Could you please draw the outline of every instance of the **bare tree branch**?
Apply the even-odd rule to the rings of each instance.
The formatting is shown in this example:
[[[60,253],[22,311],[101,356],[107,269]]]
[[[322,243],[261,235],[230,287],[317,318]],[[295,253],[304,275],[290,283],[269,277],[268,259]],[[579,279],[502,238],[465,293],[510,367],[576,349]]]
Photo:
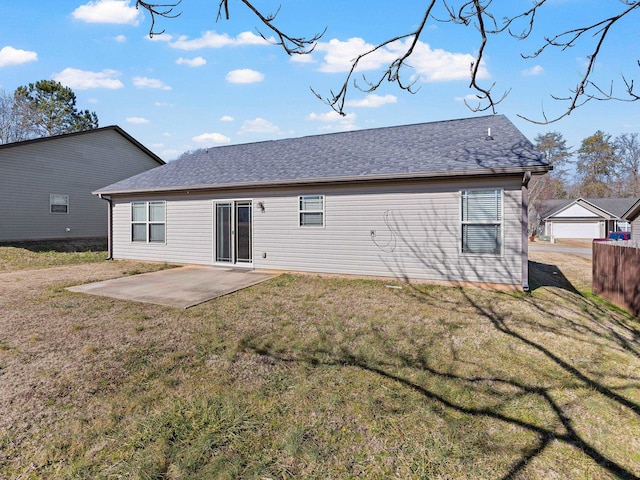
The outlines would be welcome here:
[[[498,23],[493,0],[463,0],[458,8],[453,7],[454,0],[428,0],[417,28],[406,34],[393,36],[354,58],[341,88],[326,98],[311,89],[317,97],[341,115],[345,115],[346,98],[351,87],[367,93],[377,90],[385,80],[396,84],[401,89],[415,94],[417,80],[405,81],[403,77],[403,67],[411,68],[409,60],[420,40],[425,34],[427,22],[431,19],[438,22],[447,22],[467,28],[474,27],[478,34],[477,52],[470,66],[470,89],[475,92],[478,104],[474,105],[465,100],[466,106],[474,112],[490,110],[496,114],[496,107],[510,94],[510,89],[497,96],[493,92],[496,83],[486,86],[481,82],[482,68],[490,37],[505,34],[519,40],[530,38],[536,25],[540,9],[547,4],[548,0],[534,0],[530,8],[518,14],[504,17]],[[535,120],[528,116],[518,114],[519,117],[536,124],[547,124],[555,122],[569,115],[576,109],[593,100],[614,100],[635,101],[640,100],[633,81],[623,77],[627,98],[620,98],[614,94],[613,82],[608,89],[601,88],[592,80],[594,68],[604,45],[613,28],[622,19],[640,8],[640,0],[618,0],[625,8],[615,15],[586,26],[569,29],[544,39],[543,45],[530,55],[522,55],[524,59],[537,58],[550,48],[558,48],[565,51],[590,35],[597,40],[587,56],[589,61],[586,70],[575,87],[569,90],[570,96],[551,95],[552,100],[569,103],[559,115],[549,117],[542,108],[542,120]],[[326,30],[311,37],[297,37],[288,35],[274,23],[280,8],[273,14],[266,14],[254,5],[255,0],[240,0],[277,39],[273,43],[282,47],[288,55],[311,53]],[[374,81],[363,75],[364,86],[359,85],[354,76],[363,59],[392,44],[396,44],[406,40],[405,48]],[[173,12],[182,2],[159,4],[136,0],[136,8],[146,9],[151,15],[150,36],[161,32],[154,32],[156,17],[174,18],[181,14]],[[217,20],[230,18],[229,0],[219,0]],[[440,19],[435,16],[435,7],[442,7],[447,13],[447,18]],[[270,39],[257,29],[259,35],[268,42]],[[524,21],[524,26],[518,31],[515,26]]]
[[[300,37],[292,37],[286,34],[277,27],[273,23],[280,9],[274,14],[264,15],[248,0],[241,0],[260,20],[266,26],[280,39],[274,44],[281,46],[288,55],[299,54],[307,54],[313,51],[318,41],[326,31],[326,27],[321,33],[317,33],[310,38]],[[220,9],[224,3],[225,12],[228,20],[228,0],[220,0]],[[258,32],[262,38],[268,40],[258,29]]]
[[[167,18],[175,18],[181,15],[182,12],[174,13],[174,8],[178,7],[182,2],[182,0],[178,0],[174,3],[160,4],[149,3],[142,0],[137,0],[135,5],[136,9],[142,8],[150,13],[151,19],[151,24],[149,32],[150,38],[155,35],[164,33],[164,29],[160,31],[155,31],[155,24],[156,16]]]
[[[619,14],[585,27],[568,30],[545,40],[545,44],[530,56],[523,58],[536,58],[549,47],[557,47],[564,51],[571,47],[575,46],[576,42],[585,34],[593,32],[593,36],[597,39],[596,45],[588,56],[589,61],[586,69],[575,89],[570,90],[573,95],[566,97],[552,95],[553,100],[568,101],[569,105],[563,113],[549,120],[543,112],[544,121],[537,121],[523,115],[518,114],[519,117],[536,124],[547,124],[555,122],[569,115],[576,109],[592,100],[613,100],[613,85],[607,94],[590,79],[598,56],[612,27],[619,21],[634,10],[640,8],[640,2],[636,1],[620,0],[629,7]],[[633,94],[633,83],[629,84],[623,76],[628,92],[632,100],[638,100],[638,96]],[[588,93],[589,86],[594,89],[596,93]],[[598,93],[603,94],[598,97]]]
[[[331,97],[324,98],[314,90],[310,90],[321,100],[342,116],[345,115],[344,109],[348,91],[351,80],[361,60],[388,45],[407,39],[412,39],[404,53],[390,63],[388,68],[384,71],[376,81],[369,81],[363,74],[363,80],[368,86],[364,88],[359,87],[356,81],[352,85],[362,91],[369,93],[378,89],[385,79],[389,82],[396,83],[402,89],[414,94],[416,92],[412,88],[416,82],[404,83],[401,76],[401,68],[406,65],[406,61],[413,52],[422,34],[433,9],[439,0],[430,0],[418,27],[414,31],[407,34],[396,36],[383,42],[366,52],[359,55],[352,61],[352,65],[348,74],[341,88],[337,94],[331,91]]]

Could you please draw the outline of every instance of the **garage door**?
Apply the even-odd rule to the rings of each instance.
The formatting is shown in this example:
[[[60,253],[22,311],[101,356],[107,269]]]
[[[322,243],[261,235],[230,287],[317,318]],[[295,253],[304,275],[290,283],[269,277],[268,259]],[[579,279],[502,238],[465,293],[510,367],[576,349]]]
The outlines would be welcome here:
[[[599,238],[601,237],[600,228],[600,222],[578,222],[574,223],[564,222],[553,222],[552,235],[556,238],[579,238],[588,239]]]

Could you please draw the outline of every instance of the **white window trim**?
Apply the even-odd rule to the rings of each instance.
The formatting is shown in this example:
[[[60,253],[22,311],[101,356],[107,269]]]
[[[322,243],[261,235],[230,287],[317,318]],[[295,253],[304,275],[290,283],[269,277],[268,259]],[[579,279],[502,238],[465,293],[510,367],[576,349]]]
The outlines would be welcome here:
[[[326,198],[324,194],[311,194],[307,195],[298,195],[298,228],[325,228],[326,223],[325,220]],[[310,198],[313,197],[321,198],[322,202],[322,210],[301,210],[301,202],[303,198]],[[319,225],[303,225],[301,221],[301,213],[322,213],[322,223]]]
[[[49,213],[53,215],[68,215],[69,213],[69,195],[59,194],[50,194],[50,209]],[[62,205],[66,206],[66,211],[64,212],[53,212],[51,208],[55,205]],[[64,204],[60,203],[54,203],[54,198],[64,198],[65,202]]]
[[[166,244],[167,234],[166,222],[167,206],[166,201],[162,200],[153,200],[151,201],[134,201],[130,202],[130,243],[143,244],[141,243],[150,244]],[[157,220],[151,221],[150,216],[150,210],[151,204],[157,204],[160,203],[164,205],[164,215],[161,221]],[[151,225],[164,225],[164,241],[151,241]],[[133,221],[133,206],[137,204],[144,204],[146,214],[145,221]],[[133,240],[133,224],[145,224],[145,241]]]
[[[464,256],[499,257],[504,257],[504,237],[505,233],[504,224],[504,189],[500,188],[469,188],[464,190],[460,190],[459,201],[459,218],[460,224],[459,253]],[[501,218],[499,222],[495,221],[491,222],[476,222],[464,221],[462,213],[463,209],[463,200],[465,192],[500,192],[500,203]],[[463,252],[463,225],[500,225],[500,253],[473,253]]]

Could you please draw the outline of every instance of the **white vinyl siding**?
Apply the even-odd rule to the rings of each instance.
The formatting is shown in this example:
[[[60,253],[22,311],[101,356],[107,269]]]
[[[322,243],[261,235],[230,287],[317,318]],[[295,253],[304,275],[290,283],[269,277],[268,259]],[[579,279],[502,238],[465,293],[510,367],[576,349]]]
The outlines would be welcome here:
[[[461,250],[463,254],[485,254],[500,255],[502,251],[502,192],[498,190],[469,190],[461,192]]]
[[[631,237],[633,240],[640,241],[640,215],[634,219],[631,223]]]
[[[299,196],[299,225],[302,227],[324,227],[324,195],[317,195],[313,196]]]
[[[159,165],[155,160],[114,130],[107,129],[71,136],[53,137],[32,142],[1,146],[0,155],[0,241],[6,241],[108,237],[108,203],[91,192]],[[69,196],[68,214],[51,214],[51,194]]]
[[[293,188],[280,188],[166,195],[166,244],[141,244],[130,242],[129,203],[138,199],[124,196],[114,198],[114,258],[213,265],[214,261],[214,203],[253,197],[253,205],[264,205],[264,209],[256,207],[253,218],[253,268],[260,269],[361,275],[430,281],[478,282],[522,285],[522,232],[521,179],[514,177],[501,178],[389,183]],[[502,255],[461,255],[460,250],[460,191],[477,190],[488,187],[502,191]],[[299,226],[300,196],[324,196],[324,228],[303,228]],[[153,194],[138,200],[154,200]]]

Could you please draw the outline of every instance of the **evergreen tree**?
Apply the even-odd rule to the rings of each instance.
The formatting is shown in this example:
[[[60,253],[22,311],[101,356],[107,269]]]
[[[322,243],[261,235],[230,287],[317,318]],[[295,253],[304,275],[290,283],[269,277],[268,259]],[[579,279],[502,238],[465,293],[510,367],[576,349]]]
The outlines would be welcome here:
[[[597,131],[596,133],[584,139],[578,152],[578,159],[576,165],[578,174],[581,182],[580,187],[580,194],[585,197],[609,197],[614,192],[611,186],[615,176],[616,168],[616,150],[615,146],[611,141],[611,136],[601,131]]]
[[[34,84],[18,87],[14,94],[14,108],[17,113],[17,120],[28,133],[30,138],[56,135],[98,128],[98,118],[96,113],[88,110],[80,111],[76,108],[76,96],[72,89],[52,80],[40,80]]]

